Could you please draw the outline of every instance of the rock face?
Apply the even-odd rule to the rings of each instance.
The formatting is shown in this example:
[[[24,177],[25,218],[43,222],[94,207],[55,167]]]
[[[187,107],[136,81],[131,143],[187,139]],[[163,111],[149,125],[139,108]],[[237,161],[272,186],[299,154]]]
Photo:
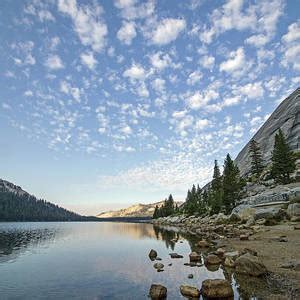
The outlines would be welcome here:
[[[202,286],[201,291],[203,296],[209,298],[207,299],[220,298],[226,298],[233,297],[233,290],[230,284],[227,280],[221,279],[207,279],[202,282]]]
[[[300,151],[300,88],[298,88],[280,104],[254,136],[253,138],[259,143],[262,151],[263,159],[265,164],[269,164],[271,159],[275,135],[280,127],[287,137],[288,142],[291,148],[295,151]],[[249,174],[251,165],[250,163],[251,159],[249,153],[249,142],[238,155],[235,161],[241,171],[241,175],[245,175]]]
[[[154,300],[166,299],[167,293],[167,288],[161,285],[157,284],[152,284],[149,292],[149,296]]]
[[[235,271],[240,274],[244,274],[257,277],[263,275],[267,273],[267,270],[263,263],[255,256],[252,255],[248,253],[245,254],[237,258],[235,262]]]
[[[190,286],[186,285],[181,285],[180,287],[180,291],[183,296],[191,298],[196,299],[200,297],[200,291],[195,287]]]

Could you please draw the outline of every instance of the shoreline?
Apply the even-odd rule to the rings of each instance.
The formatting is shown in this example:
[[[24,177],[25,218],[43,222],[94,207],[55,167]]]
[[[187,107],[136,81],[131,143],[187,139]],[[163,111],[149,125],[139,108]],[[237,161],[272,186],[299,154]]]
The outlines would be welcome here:
[[[284,295],[289,297],[285,299],[297,299],[300,295],[300,227],[299,222],[292,222],[290,221],[280,222],[272,226],[268,226],[255,224],[251,226],[237,222],[233,222],[225,224],[219,224],[223,222],[214,220],[199,222],[199,218],[193,217],[187,217],[186,222],[168,222],[168,217],[155,220],[152,220],[152,224],[159,227],[184,233],[193,235],[196,239],[209,242],[211,248],[218,249],[220,248],[226,251],[236,251],[241,252],[247,249],[256,253],[258,258],[262,261],[268,271],[268,276],[267,281],[271,284],[277,286],[281,291],[281,295],[270,295],[272,299],[280,299]],[[249,280],[254,279],[252,276]],[[234,272],[234,268],[230,271]]]

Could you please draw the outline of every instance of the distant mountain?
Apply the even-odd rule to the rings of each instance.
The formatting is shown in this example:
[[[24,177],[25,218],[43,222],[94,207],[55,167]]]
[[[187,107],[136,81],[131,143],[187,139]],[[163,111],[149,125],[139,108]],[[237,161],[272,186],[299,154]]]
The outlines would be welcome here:
[[[76,221],[85,220],[86,217],[83,217],[78,214],[72,212],[44,200],[37,199],[36,197],[23,190],[21,187],[9,182],[5,180],[0,179],[0,221]]]
[[[102,218],[123,217],[152,217],[156,205],[160,208],[164,202],[165,201],[161,201],[159,202],[148,204],[138,204],[130,206],[130,207],[118,210],[112,211],[103,212],[97,215],[98,218]],[[182,202],[177,202],[178,206]]]
[[[259,142],[264,162],[266,166],[270,165],[275,136],[278,132],[279,128],[283,131],[292,150],[296,152],[300,152],[300,88],[298,88],[283,101],[280,104],[252,138]],[[236,158],[235,161],[239,168],[242,176],[249,175],[251,168],[251,161],[249,149],[250,140],[241,151]],[[300,177],[300,174],[296,174],[297,177]]]

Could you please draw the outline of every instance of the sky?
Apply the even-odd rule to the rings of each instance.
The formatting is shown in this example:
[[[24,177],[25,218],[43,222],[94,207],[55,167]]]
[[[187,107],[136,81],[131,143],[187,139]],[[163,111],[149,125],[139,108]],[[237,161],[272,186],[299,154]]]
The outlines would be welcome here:
[[[173,1],[101,0],[86,1],[74,0],[0,0],[0,177],[19,185],[30,193],[80,213],[94,215],[102,211],[124,207],[137,203],[148,203],[162,200],[172,193],[175,200],[182,201],[192,184],[204,185],[211,179],[214,159],[222,166],[225,155],[229,153],[234,158],[282,100],[300,85],[300,1],[268,0],[251,1],[235,0],[220,1],[206,0]]]

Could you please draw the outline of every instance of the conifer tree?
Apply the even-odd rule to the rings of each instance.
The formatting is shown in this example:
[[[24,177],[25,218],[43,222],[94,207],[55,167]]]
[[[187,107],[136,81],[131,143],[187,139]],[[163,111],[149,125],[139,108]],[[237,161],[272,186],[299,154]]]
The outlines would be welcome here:
[[[153,215],[153,219],[157,219],[159,216],[158,215],[158,211],[159,209],[157,205],[156,204],[155,209]]]
[[[294,172],[296,167],[295,162],[295,158],[293,153],[291,150],[281,129],[279,131],[275,136],[275,140],[274,147],[272,155],[272,161],[271,174],[275,181],[279,183],[286,184],[291,182],[290,174]]]
[[[239,198],[240,191],[242,186],[239,174],[239,170],[238,168],[234,163],[229,154],[228,153],[224,162],[223,181],[223,202],[226,214],[230,213],[233,208],[235,207],[236,203]]]
[[[214,168],[213,179],[212,181],[209,200],[211,209],[211,213],[214,214],[219,213],[222,207],[223,201],[223,192],[222,179],[219,167],[216,159],[214,163]]]
[[[259,177],[263,170],[263,164],[261,151],[259,145],[260,144],[253,139],[250,142],[250,146],[249,151],[250,149],[251,165],[251,173],[256,176]]]

